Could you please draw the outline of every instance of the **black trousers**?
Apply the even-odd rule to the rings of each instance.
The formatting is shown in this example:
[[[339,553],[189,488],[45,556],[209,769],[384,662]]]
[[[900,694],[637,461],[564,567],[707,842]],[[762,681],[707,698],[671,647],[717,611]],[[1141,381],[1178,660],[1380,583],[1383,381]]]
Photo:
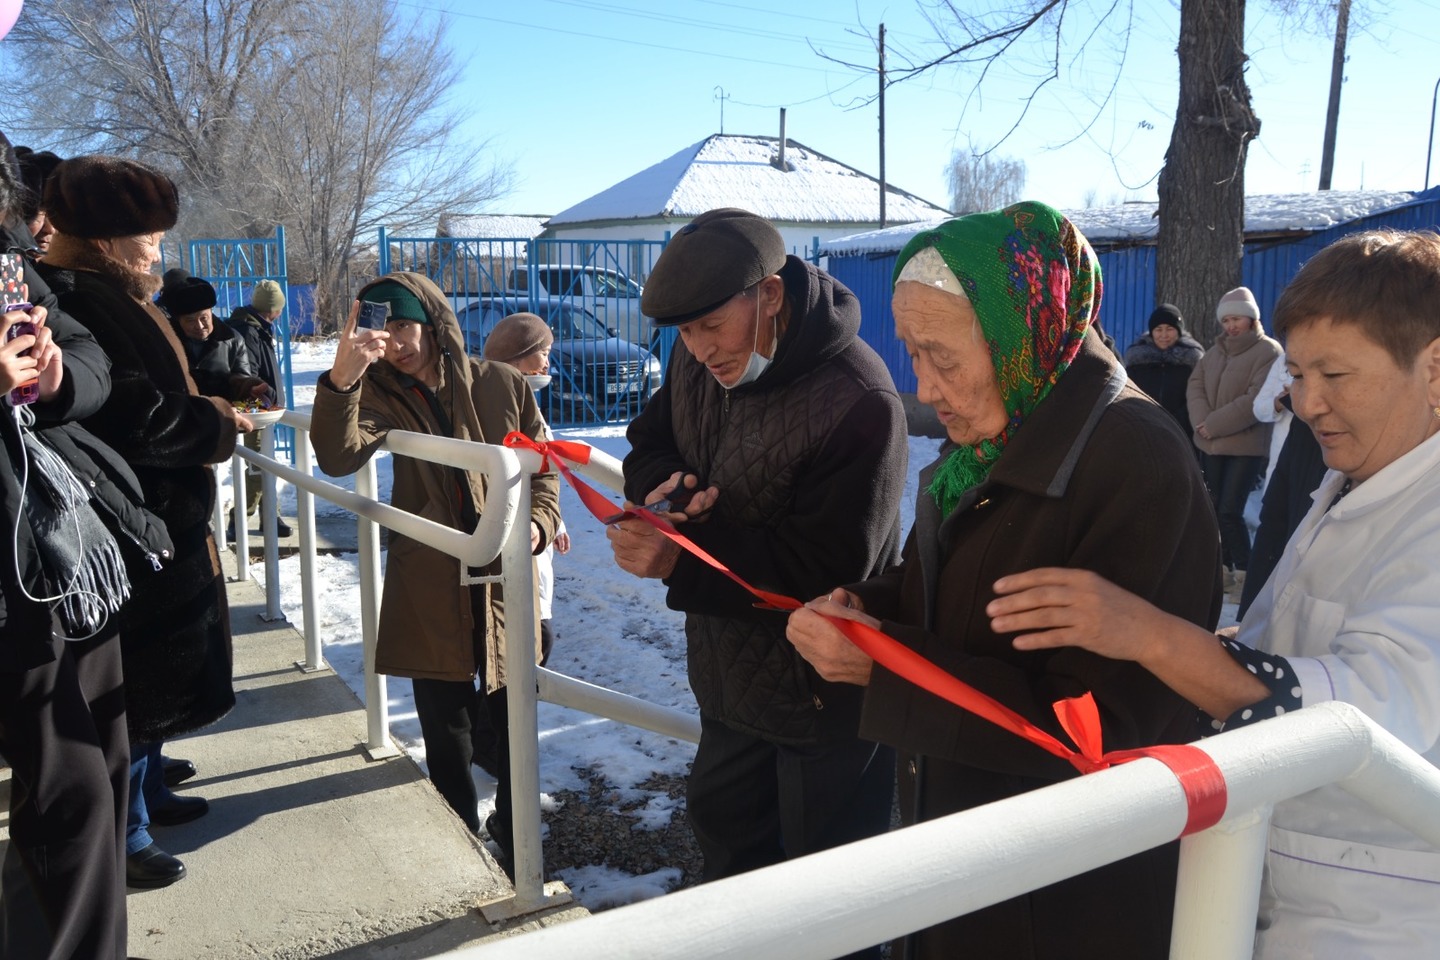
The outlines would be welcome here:
[[[891,748],[856,739],[816,745],[782,745],[736,730],[702,713],[700,740],[687,787],[687,814],[704,859],[704,881],[715,880],[883,833],[889,828],[894,791],[895,755]],[[878,948],[854,956],[878,956]]]
[[[478,795],[470,770],[475,753],[474,738],[478,731],[494,730],[498,765],[496,800],[496,828],[502,835],[494,838],[507,851],[512,849],[508,730],[508,701],[504,687],[487,696],[473,681],[450,681],[415,679],[412,683],[417,714],[421,726],[430,778],[440,794],[476,835],[480,833],[481,825],[478,815]]]
[[[1232,569],[1248,570],[1251,550],[1250,533],[1243,517],[1249,495],[1256,487],[1263,475],[1267,460],[1265,456],[1206,455],[1202,463],[1204,478],[1217,516],[1224,563]]]
[[[48,612],[21,626],[28,604],[12,604],[5,630],[7,643],[19,641],[19,631],[28,627],[49,636],[55,660],[24,670],[0,670],[0,748],[11,768],[10,837],[0,889],[0,957],[106,960],[127,957],[124,854],[129,757],[119,640],[113,626],[89,640],[71,642],[54,637]]]

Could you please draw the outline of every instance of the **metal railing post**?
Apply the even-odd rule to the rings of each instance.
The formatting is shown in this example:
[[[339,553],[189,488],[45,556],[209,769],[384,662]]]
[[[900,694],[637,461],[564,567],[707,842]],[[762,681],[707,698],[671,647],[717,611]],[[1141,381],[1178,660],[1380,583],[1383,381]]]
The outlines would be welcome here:
[[[375,664],[381,591],[380,547],[379,524],[363,517],[357,517],[357,539],[359,554],[362,638],[364,653],[365,699],[367,719],[367,741],[364,749],[371,760],[397,755],[398,751],[389,735],[387,685],[385,676],[376,672]],[[356,494],[378,501],[378,487],[375,463],[371,457],[355,475]]]
[[[1272,807],[1268,804],[1244,816],[1181,840],[1170,954],[1170,960],[1246,960],[1254,953],[1256,920]]]
[[[303,486],[296,486],[297,506],[297,524],[299,533],[303,631],[305,639],[305,660],[296,664],[308,673],[326,668],[320,635],[319,614],[315,593],[316,573],[316,541],[314,495]],[[314,464],[308,430],[295,430],[295,469],[312,476]]]
[[[495,920],[529,913],[571,901],[564,884],[544,884],[540,808],[536,656],[537,618],[533,600],[536,588],[530,543],[531,515],[530,470],[520,469],[515,480],[518,495],[514,518],[500,554],[502,586],[506,598],[504,647],[506,674],[514,881],[515,896],[481,905],[487,919]]]
[[[246,508],[247,493],[246,476],[246,466],[244,460],[237,454],[231,457],[233,506],[232,514],[236,519],[234,526],[234,544],[237,563],[235,581],[243,581],[249,577],[248,544],[248,524]],[[241,442],[243,437],[236,440]]]
[[[268,470],[262,470],[261,475],[262,494],[260,508],[264,547],[264,557],[266,608],[264,619],[270,622],[283,621],[285,617],[280,603],[279,562],[276,477]],[[260,428],[260,446],[262,455],[273,461],[275,457],[275,426],[274,424]]]

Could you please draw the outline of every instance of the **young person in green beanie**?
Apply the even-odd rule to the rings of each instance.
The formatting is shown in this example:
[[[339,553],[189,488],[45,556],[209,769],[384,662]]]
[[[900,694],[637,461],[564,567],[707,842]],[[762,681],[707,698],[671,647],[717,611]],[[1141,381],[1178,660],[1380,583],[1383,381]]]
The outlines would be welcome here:
[[[372,456],[392,429],[499,445],[512,430],[543,440],[545,425],[526,378],[509,365],[468,357],[459,324],[444,293],[429,279],[416,273],[393,273],[361,289],[343,330],[332,368],[320,377],[312,414],[312,443],[321,469],[335,476],[351,474]],[[465,585],[461,560],[390,531],[375,662],[377,672],[411,678],[431,782],[474,834],[480,835],[479,798],[470,770],[474,755],[473,732],[483,713],[498,735],[496,808],[484,827],[501,849],[508,870],[512,844],[503,633],[505,602],[498,584]],[[393,459],[392,505],[461,530],[472,531],[486,504],[483,477],[436,463],[398,456]],[[538,555],[554,540],[560,523],[557,475],[552,472],[531,477],[531,552]],[[386,304],[390,315],[383,330],[357,329],[359,299]]]

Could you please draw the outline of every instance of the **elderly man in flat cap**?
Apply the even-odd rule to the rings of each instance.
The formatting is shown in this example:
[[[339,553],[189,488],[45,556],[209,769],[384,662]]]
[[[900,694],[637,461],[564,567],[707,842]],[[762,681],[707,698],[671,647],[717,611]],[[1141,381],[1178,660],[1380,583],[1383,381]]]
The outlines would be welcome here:
[[[627,431],[632,450],[623,463],[627,497],[638,503],[690,501],[668,514],[685,534],[752,583],[802,599],[813,598],[848,577],[878,572],[897,558],[898,509],[907,463],[906,421],[890,375],[874,351],[859,339],[860,309],[852,291],[802,259],[787,255],[782,237],[769,222],[742,209],[712,209],[678,231],[658,260],[646,284],[642,309],[657,325],[678,327],[681,343],[672,356],[665,384]],[[688,814],[704,854],[706,879],[716,879],[882,832],[889,823],[893,775],[891,752],[858,739],[859,689],[822,681],[786,640],[784,615],[755,609],[751,596],[641,523],[630,521],[609,530],[616,561],[629,572],[666,581],[669,606],[686,612],[690,681],[702,714],[702,735],[689,783]]]

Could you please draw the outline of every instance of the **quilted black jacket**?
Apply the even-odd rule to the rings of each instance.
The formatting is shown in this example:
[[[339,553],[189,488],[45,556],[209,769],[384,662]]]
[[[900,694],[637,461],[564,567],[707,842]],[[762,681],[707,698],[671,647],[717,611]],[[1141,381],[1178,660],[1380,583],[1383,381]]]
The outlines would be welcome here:
[[[680,345],[672,355],[666,383],[628,430],[631,450],[624,463],[627,496],[636,503],[678,469],[694,473],[721,490],[709,520],[685,526],[684,533],[753,584],[804,600],[881,571],[899,555],[898,507],[906,473],[908,449],[904,415],[890,375],[875,352],[859,338],[860,306],[851,292],[828,275],[792,255],[781,272],[792,314],[769,369],[755,382],[728,391]],[[784,638],[785,614],[757,610],[750,594],[686,553],[667,580],[669,607],[686,612],[690,683],[703,714],[777,742],[804,743],[855,736],[862,688],[822,681]]]

